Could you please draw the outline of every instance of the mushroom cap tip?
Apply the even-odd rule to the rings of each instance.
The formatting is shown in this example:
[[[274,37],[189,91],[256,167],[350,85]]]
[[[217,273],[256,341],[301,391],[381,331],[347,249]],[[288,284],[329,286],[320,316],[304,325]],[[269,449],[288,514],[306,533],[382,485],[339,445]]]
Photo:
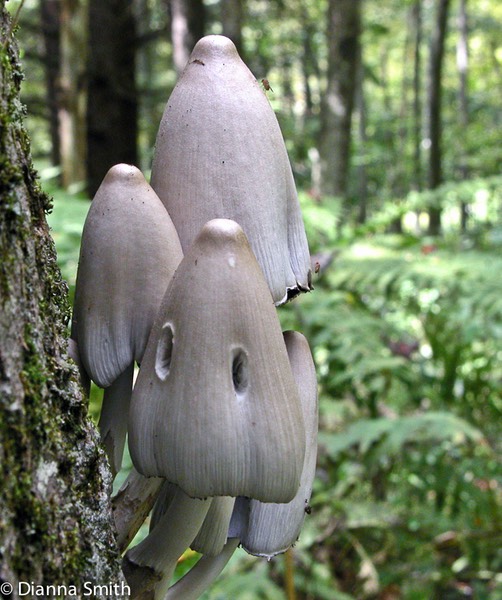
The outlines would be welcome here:
[[[191,58],[192,59],[204,56],[207,58],[221,56],[225,56],[229,58],[238,55],[236,47],[232,40],[225,36],[221,35],[207,35],[200,39],[196,44],[192,53]]]
[[[248,240],[241,226],[236,222],[230,219],[218,218],[209,221],[203,226],[199,234],[198,238],[200,242],[206,242],[215,243],[220,245],[227,244],[248,245]]]
[[[235,45],[231,39],[223,35],[211,34],[203,37],[196,43],[195,47],[203,47],[207,48],[212,47],[224,49],[235,49]]]
[[[126,179],[144,181],[144,177],[142,173],[136,166],[128,164],[123,163],[119,163],[111,167],[108,171],[102,183],[112,183],[116,181],[122,181]]]

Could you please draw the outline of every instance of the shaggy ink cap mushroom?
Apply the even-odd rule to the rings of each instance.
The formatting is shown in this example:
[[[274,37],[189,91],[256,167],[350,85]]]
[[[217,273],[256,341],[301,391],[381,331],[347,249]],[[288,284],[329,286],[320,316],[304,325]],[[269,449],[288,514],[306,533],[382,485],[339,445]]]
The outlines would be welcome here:
[[[243,229],[262,269],[276,304],[282,304],[300,292],[311,290],[311,277],[309,251],[291,167],[277,119],[260,85],[239,56],[233,42],[224,36],[212,35],[203,38],[197,43],[167,103],[157,137],[152,169],[152,186],[164,203],[175,225],[185,253],[205,222],[215,218],[229,218],[238,222]]]
[[[316,468],[318,421],[317,385],[315,367],[307,340],[300,332],[286,331],[284,337],[292,369],[301,398],[306,434],[306,451],[299,489],[292,501],[284,504],[266,503],[247,498],[240,498],[236,501],[228,538],[239,538],[242,546],[248,553],[269,558],[286,550],[295,543],[300,533],[309,505]]]
[[[84,225],[77,277],[72,328],[83,369],[98,386],[106,388],[100,430],[109,454],[114,456],[115,469],[119,468],[125,437],[129,399],[132,386],[132,369],[134,361],[140,362],[160,303],[171,278],[182,257],[181,245],[173,224],[164,206],[138,169],[132,165],[119,164],[109,170],[93,200]]]
[[[305,432],[301,404],[278,319],[267,284],[241,227],[232,220],[214,219],[204,226],[180,264],[168,288],[152,331],[133,393],[129,423],[129,448],[135,468],[145,476],[160,476],[176,484],[190,497],[246,496],[269,502],[289,502],[298,491],[305,452]]]

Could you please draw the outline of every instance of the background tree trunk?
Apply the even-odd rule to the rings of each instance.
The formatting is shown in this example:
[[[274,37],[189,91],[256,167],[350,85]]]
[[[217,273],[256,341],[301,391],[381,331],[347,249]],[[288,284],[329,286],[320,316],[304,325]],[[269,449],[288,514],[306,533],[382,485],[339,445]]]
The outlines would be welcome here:
[[[50,209],[49,199],[41,192],[31,163],[28,138],[23,126],[19,90],[22,77],[17,50],[12,42],[12,26],[5,8],[5,0],[0,0],[0,163],[0,433],[0,583],[9,582],[15,587],[9,598],[18,599],[17,584],[22,581],[44,584],[74,585],[82,591],[84,582],[112,586],[121,583],[118,553],[113,533],[109,498],[110,474],[94,428],[87,418],[87,404],[82,396],[75,367],[69,363],[66,352],[69,311],[66,286],[57,267],[55,251],[45,218],[45,212]],[[99,597],[122,598],[118,593],[99,595]]]
[[[87,170],[88,192],[93,196],[109,168],[118,163],[126,163],[138,166],[137,139],[138,133],[138,97],[136,83],[135,61],[136,47],[136,25],[133,10],[133,0],[115,0],[111,2],[100,0],[89,0],[89,49],[87,74],[88,78],[87,123]]]
[[[434,27],[430,51],[429,72],[428,107],[429,138],[430,142],[428,169],[428,189],[434,189],[440,185],[443,179],[442,168],[442,150],[441,145],[442,133],[441,86],[443,62],[447,23],[450,0],[438,0],[436,22]],[[433,235],[439,235],[441,228],[441,208],[434,207],[429,210],[429,221],[428,234]]]
[[[60,82],[61,100],[59,114],[61,165],[61,180],[64,188],[76,183],[83,183],[86,178],[86,143],[85,126],[86,104],[86,81],[85,77],[87,46],[86,23],[86,6],[83,0],[61,0],[61,40],[61,77]]]
[[[356,99],[359,120],[358,133],[358,141],[362,151],[362,156],[365,157],[365,153],[368,139],[367,132],[367,114],[366,99],[364,85],[364,70],[362,56],[358,60]],[[367,219],[368,189],[368,180],[366,168],[366,158],[362,159],[357,167],[358,195],[358,204],[357,223],[364,224]],[[361,53],[363,48],[360,48]]]
[[[421,55],[422,37],[422,0],[415,0],[412,9],[412,18],[414,33],[413,85],[413,146],[414,150],[413,157],[413,175],[412,180],[414,188],[417,190],[422,190],[422,153],[421,149],[422,139],[422,98],[421,94],[422,78],[422,59]]]
[[[460,135],[463,140],[459,166],[460,176],[462,180],[466,180],[469,176],[468,159],[465,140],[467,130],[469,123],[468,80],[468,65],[469,61],[468,38],[467,0],[460,0],[458,18],[457,64],[459,75],[459,89],[458,93],[459,107],[459,117]],[[467,205],[462,201],[460,206],[461,222],[461,231],[465,232],[467,228],[468,214]]]
[[[233,41],[241,57],[245,60],[243,49],[242,30],[244,18],[244,0],[220,0],[220,17],[222,25],[222,33]]]
[[[188,60],[190,54],[195,44],[200,38],[204,36],[205,26],[205,12],[203,0],[165,0],[167,4],[171,21],[171,36],[173,52],[173,59],[175,68],[178,74],[183,70]]]
[[[59,165],[61,160],[59,137],[59,108],[60,92],[59,88],[60,70],[60,56],[61,52],[60,45],[60,10],[61,4],[60,0],[41,0],[40,4],[40,8],[45,55],[44,60],[46,79],[46,92],[47,104],[49,108],[49,126],[51,142],[51,161],[54,166]]]
[[[321,130],[320,149],[322,176],[322,190],[324,194],[345,197],[347,191],[348,173],[350,162],[350,140],[352,113],[353,109],[357,74],[357,62],[360,55],[359,48],[360,24],[360,0],[330,0],[328,11],[328,61],[327,88],[321,110]]]

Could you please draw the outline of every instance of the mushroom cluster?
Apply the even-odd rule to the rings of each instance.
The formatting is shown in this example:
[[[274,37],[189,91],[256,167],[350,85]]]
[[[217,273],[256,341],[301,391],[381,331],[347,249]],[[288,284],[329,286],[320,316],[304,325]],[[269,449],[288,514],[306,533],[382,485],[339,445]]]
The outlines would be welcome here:
[[[207,36],[198,42],[166,106],[158,134],[150,186],[137,168],[120,164],[109,170],[93,201],[83,232],[72,325],[72,350],[86,386],[90,379],[105,390],[99,427],[114,475],[120,469],[126,436],[134,467],[113,502],[120,549],[124,550],[153,507],[148,537],[124,554],[123,569],[134,598],[197,598],[221,571],[237,546],[252,554],[269,558],[288,549],[297,540],[310,498],[315,469],[317,442],[317,387],[313,360],[305,337],[297,332],[282,332],[275,307],[311,288],[310,258],[293,177],[279,126],[264,92],[238,54],[232,42],[223,36]],[[194,568],[170,588],[170,581],[178,558],[188,546],[204,555]],[[133,387],[134,365],[140,368]]]

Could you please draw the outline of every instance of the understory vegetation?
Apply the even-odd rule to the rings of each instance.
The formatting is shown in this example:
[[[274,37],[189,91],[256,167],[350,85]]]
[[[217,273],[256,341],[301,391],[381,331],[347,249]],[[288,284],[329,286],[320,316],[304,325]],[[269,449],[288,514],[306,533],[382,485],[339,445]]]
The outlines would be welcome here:
[[[471,181],[385,203],[362,226],[339,221],[340,205],[336,199],[317,200],[302,192],[301,199],[315,269],[314,292],[296,299],[280,311],[283,327],[302,330],[309,339],[317,365],[320,396],[320,425],[318,467],[311,509],[300,539],[289,556],[268,562],[238,552],[205,598],[284,599],[285,580],[293,577],[297,597],[316,600],[461,598],[502,599],[502,439],[500,426],[502,411],[502,230],[500,226],[500,177]],[[64,276],[74,286],[81,230],[89,202],[47,185],[54,196],[54,211],[49,217]],[[430,239],[421,230],[421,215],[433,202],[440,203],[443,212],[444,236]],[[458,203],[467,203],[470,216],[468,230],[458,234]],[[194,552],[187,552],[177,567],[180,575],[198,558]],[[388,233],[397,211],[404,224],[402,234]],[[99,414],[99,391],[92,393],[90,411],[94,418]],[[128,457],[117,486],[131,466]]]

